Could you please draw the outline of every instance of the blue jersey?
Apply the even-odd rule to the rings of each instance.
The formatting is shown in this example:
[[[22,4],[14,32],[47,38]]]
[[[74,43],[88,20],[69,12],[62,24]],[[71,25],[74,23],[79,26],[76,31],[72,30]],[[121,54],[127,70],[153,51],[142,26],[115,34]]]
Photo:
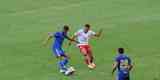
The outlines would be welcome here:
[[[119,54],[116,58],[115,60],[118,64],[118,75],[121,76],[128,76],[129,74],[128,66],[131,65],[131,59],[127,56],[124,54]]]
[[[67,38],[67,34],[63,32],[58,32],[54,33],[54,39],[55,37],[53,47],[60,48],[62,47],[63,43],[65,38]]]

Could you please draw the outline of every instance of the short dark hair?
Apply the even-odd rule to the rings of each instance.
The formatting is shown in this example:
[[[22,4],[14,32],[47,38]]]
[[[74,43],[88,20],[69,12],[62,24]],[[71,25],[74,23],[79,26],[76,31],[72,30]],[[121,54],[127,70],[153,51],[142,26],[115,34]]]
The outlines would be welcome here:
[[[90,28],[90,24],[85,24],[85,27]]]
[[[118,48],[118,52],[121,54],[125,53],[124,52],[124,48]]]
[[[63,29],[67,31],[69,30],[69,26],[68,25],[64,25]]]

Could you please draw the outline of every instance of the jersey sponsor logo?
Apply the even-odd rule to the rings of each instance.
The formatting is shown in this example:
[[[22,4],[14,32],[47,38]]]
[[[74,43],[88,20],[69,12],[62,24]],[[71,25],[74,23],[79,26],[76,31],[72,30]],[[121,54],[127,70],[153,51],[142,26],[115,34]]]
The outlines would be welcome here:
[[[121,69],[124,73],[128,73],[128,69],[129,63],[127,59],[122,59],[124,60],[120,60],[120,71]]]

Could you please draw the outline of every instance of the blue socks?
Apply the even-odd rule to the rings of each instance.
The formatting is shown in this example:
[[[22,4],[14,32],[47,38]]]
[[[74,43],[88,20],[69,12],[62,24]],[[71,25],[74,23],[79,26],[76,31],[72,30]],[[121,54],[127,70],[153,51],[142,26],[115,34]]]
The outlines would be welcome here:
[[[59,68],[62,70],[67,70],[67,67],[66,67],[68,63],[68,59],[66,57],[65,59],[58,62]]]
[[[66,58],[62,61],[64,65],[67,65],[69,61],[68,62],[68,58]]]

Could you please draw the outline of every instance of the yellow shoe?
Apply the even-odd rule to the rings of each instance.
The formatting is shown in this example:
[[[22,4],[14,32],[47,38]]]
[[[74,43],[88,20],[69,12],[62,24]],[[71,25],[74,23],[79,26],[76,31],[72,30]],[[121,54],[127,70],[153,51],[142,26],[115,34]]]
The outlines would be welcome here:
[[[96,68],[96,64],[95,63],[91,63],[91,65],[95,68]]]
[[[93,69],[94,69],[94,66],[90,65],[88,65],[88,68]]]

